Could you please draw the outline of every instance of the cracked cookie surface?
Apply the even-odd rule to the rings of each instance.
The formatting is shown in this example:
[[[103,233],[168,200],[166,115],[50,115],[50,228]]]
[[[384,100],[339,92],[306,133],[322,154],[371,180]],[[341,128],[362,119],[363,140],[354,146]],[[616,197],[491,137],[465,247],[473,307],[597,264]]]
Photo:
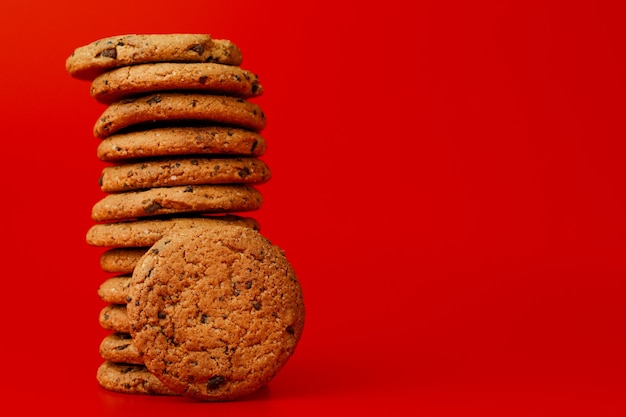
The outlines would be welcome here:
[[[255,391],[269,382],[291,357],[302,333],[304,322],[304,307],[301,287],[293,269],[281,249],[271,243],[257,231],[239,226],[223,226],[204,230],[183,230],[165,237],[158,242],[142,257],[132,276],[127,311],[133,342],[142,356],[148,369],[172,391],[195,399],[211,401],[232,400]]]

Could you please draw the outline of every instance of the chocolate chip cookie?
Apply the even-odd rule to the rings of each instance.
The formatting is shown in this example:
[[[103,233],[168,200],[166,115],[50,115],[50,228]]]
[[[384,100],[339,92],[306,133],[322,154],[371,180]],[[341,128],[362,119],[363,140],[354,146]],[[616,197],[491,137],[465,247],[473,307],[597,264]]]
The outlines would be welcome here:
[[[248,185],[199,185],[193,186],[161,187],[138,191],[130,191],[125,193],[109,194],[93,205],[92,210],[92,220],[97,221],[119,220],[171,214],[219,212],[231,212],[255,210],[261,207],[263,197],[259,191]]]
[[[144,365],[117,363],[106,361],[99,366],[97,373],[97,382],[104,388],[110,391],[128,394],[161,395],[177,395],[166,387],[152,374],[148,371]]]
[[[146,219],[131,221],[123,221],[111,223],[102,223],[93,225],[87,232],[86,241],[89,245],[101,247],[150,247],[171,230],[179,228],[207,228],[225,223],[234,224],[259,230],[260,226],[257,220],[253,218],[233,215],[225,215],[206,216],[192,217],[175,217],[164,219]]]
[[[105,138],[123,129],[138,125],[142,126],[159,122],[163,123],[200,122],[237,127],[259,132],[265,127],[266,123],[265,115],[259,105],[240,98],[233,97],[192,93],[159,93],[137,98],[123,99],[108,106],[97,120],[94,126],[93,133],[96,138]]]
[[[110,104],[121,99],[148,93],[191,90],[208,94],[226,95],[247,98],[260,96],[263,92],[263,88],[256,74],[236,66],[211,63],[154,63],[128,66],[111,70],[100,75],[92,81],[90,91],[92,96],[98,101],[106,104]]]
[[[235,44],[228,40],[220,40],[214,39],[208,34],[127,34],[125,35],[113,36],[97,40],[86,45],[76,48],[66,60],[66,70],[71,76],[79,79],[92,80],[100,74],[108,70],[128,65],[135,65],[144,63],[167,62],[211,62],[239,66],[242,61],[241,51]]]
[[[189,157],[185,158],[146,160],[141,162],[121,164],[105,167],[102,172],[100,179],[101,190],[106,193],[114,193],[156,187],[167,187],[183,185],[220,184],[258,184],[268,181],[272,175],[269,168],[262,160],[255,158],[215,158]]]
[[[204,230],[185,230],[165,236],[152,247],[140,261],[132,276],[127,311],[133,342],[144,359],[147,369],[174,392],[200,400],[214,401],[235,399],[255,391],[269,382],[291,357],[302,333],[304,322],[304,307],[301,287],[293,269],[281,249],[271,243],[257,231],[239,226],[222,226]]]
[[[128,160],[181,155],[224,155],[261,156],[265,154],[267,147],[266,141],[260,134],[245,129],[215,126],[182,127],[174,127],[146,129],[141,131],[115,134],[103,139],[97,148],[97,157],[101,160],[107,162],[122,162]]]

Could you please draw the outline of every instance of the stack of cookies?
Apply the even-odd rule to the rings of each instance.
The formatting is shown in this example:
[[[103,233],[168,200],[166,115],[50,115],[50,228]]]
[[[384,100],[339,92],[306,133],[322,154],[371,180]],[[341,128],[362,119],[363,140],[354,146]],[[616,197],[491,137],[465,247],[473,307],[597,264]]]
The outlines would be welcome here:
[[[94,224],[87,233],[87,243],[104,249],[100,259],[100,267],[107,275],[96,292],[107,303],[100,313],[100,325],[111,332],[99,346],[103,362],[97,373],[98,383],[108,390],[126,393],[183,395],[202,400],[231,400],[254,391],[269,382],[292,354],[303,328],[304,310],[299,282],[281,250],[261,236],[257,220],[241,214],[259,209],[263,198],[255,186],[270,179],[270,170],[261,159],[267,144],[260,134],[266,122],[262,108],[249,100],[264,93],[256,74],[241,68],[242,54],[234,43],[202,34],[153,34],[108,37],[76,49],[66,62],[66,70],[75,78],[91,81],[91,96],[107,107],[95,123],[93,133],[100,141],[96,157],[107,163],[99,180],[105,196],[92,207]]]

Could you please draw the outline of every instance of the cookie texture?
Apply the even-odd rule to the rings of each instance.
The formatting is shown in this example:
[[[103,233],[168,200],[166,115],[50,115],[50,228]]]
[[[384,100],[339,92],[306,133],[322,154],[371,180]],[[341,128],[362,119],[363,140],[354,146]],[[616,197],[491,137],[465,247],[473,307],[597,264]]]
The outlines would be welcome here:
[[[128,34],[109,37],[97,40],[86,45],[76,48],[66,60],[66,70],[73,77],[86,80],[92,80],[100,74],[108,70],[128,65],[135,65],[143,63],[168,62],[212,62],[237,66],[241,65],[242,57],[240,49],[231,41],[214,39],[208,34],[191,34],[180,33],[176,34]]]
[[[110,104],[123,98],[156,92],[193,90],[207,94],[220,94],[245,98],[257,97],[263,93],[263,88],[256,74],[236,66],[211,63],[157,63],[127,66],[108,71],[95,78],[91,84],[90,93],[98,101],[106,104]]]
[[[150,247],[167,233],[178,228],[207,228],[222,224],[234,224],[259,230],[260,226],[257,220],[253,218],[233,215],[217,215],[215,216],[187,217],[176,217],[164,219],[148,219],[95,224],[87,231],[86,241],[89,245],[101,247]]]
[[[96,138],[105,138],[117,132],[130,126],[159,122],[174,122],[187,121],[211,123],[248,129],[259,133],[266,126],[266,118],[260,106],[244,99],[233,97],[192,93],[159,93],[137,98],[123,99],[108,106],[97,120],[94,126],[93,133]]]
[[[183,185],[220,184],[259,184],[265,182],[271,178],[271,173],[268,166],[261,160],[256,158],[208,158],[195,157],[187,158],[149,160],[135,163],[120,164],[106,167],[102,170],[100,181],[101,190],[106,193],[113,193],[155,187],[167,187]]]
[[[102,358],[108,361],[116,363],[137,364],[143,364],[143,361],[138,351],[132,342],[132,336],[128,333],[111,333],[104,338],[101,343],[99,348],[99,352]]]
[[[261,207],[263,197],[259,191],[248,185],[200,185],[196,186],[161,187],[146,190],[106,195],[92,207],[92,219],[96,221],[119,220],[171,214],[185,213],[228,212],[255,210]]]
[[[115,304],[123,304],[127,303],[131,275],[121,275],[109,278],[100,285],[97,291],[98,296],[105,302]]]
[[[223,226],[205,230],[186,230],[166,236],[155,244],[140,261],[133,274],[127,311],[134,343],[144,360],[146,367],[172,391],[195,399],[210,401],[233,400],[255,391],[269,382],[291,357],[301,336],[304,324],[304,307],[301,287],[293,269],[281,249],[271,243],[257,231],[237,226]]]
[[[139,247],[141,248],[115,248],[107,250],[101,254],[100,261],[101,269],[106,272],[119,273],[132,273],[141,256],[146,252],[148,248]]]
[[[105,361],[98,368],[96,377],[99,384],[104,388],[110,391],[127,394],[160,395],[177,395],[166,387],[152,374],[142,365],[117,363]]]
[[[102,328],[116,332],[129,333],[130,329],[130,325],[127,314],[127,306],[124,304],[109,304],[100,310],[99,321]]]
[[[265,139],[258,133],[238,128],[214,126],[175,127],[147,129],[135,132],[123,133],[112,135],[102,140],[98,145],[96,152],[99,159],[106,162],[118,162],[122,161],[166,156],[170,157],[178,155],[224,155],[261,156],[265,154],[267,147]]]

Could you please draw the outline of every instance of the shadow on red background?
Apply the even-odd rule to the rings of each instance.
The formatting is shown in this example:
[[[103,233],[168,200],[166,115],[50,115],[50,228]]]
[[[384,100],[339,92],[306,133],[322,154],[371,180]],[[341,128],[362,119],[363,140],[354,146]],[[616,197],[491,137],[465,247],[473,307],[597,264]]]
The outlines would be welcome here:
[[[105,5],[67,1],[2,4],[0,22],[4,42],[0,110],[3,129],[2,219],[5,244],[2,315],[3,396],[9,415],[41,415],[52,410],[94,415],[222,415],[361,414],[499,416],[624,415],[625,338],[624,189],[624,10],[615,2],[485,1],[472,2],[382,2],[365,5],[358,2],[110,2]],[[244,402],[204,405],[181,399],[126,396],[102,391],[95,380],[99,342],[106,333],[98,327],[97,315],[103,305],[95,293],[104,276],[99,269],[98,250],[84,243],[91,207],[102,195],[96,183],[103,165],[96,160],[92,125],[104,108],[89,96],[87,83],[69,78],[63,63],[74,48],[108,35],[130,33],[205,32],[235,41],[244,53],[244,67],[259,73],[266,93],[257,100],[268,116],[266,160],[274,177],[261,187],[266,203],[255,215],[269,239],[284,249],[302,280],[307,306],[307,326],[295,356],[269,387]]]

